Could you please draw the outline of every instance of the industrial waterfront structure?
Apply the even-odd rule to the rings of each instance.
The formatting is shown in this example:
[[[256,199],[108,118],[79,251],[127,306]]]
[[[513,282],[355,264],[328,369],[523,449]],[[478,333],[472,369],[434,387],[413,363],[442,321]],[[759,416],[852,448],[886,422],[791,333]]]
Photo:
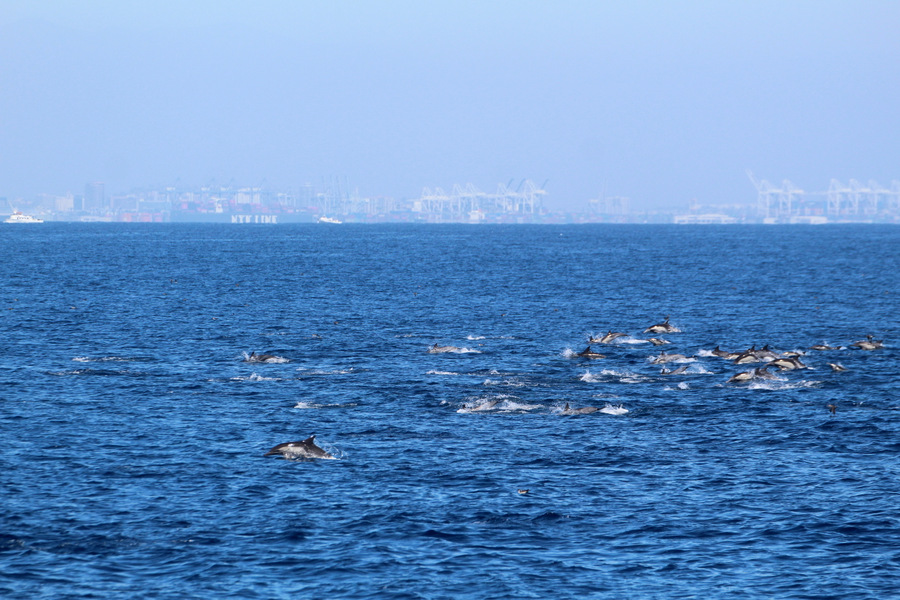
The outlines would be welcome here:
[[[822,223],[832,221],[891,221],[900,217],[900,181],[894,180],[889,188],[870,180],[866,185],[852,178],[847,185],[833,178],[827,191],[817,192],[807,192],[797,187],[788,180],[784,180],[779,188],[765,180],[759,181],[748,170],[748,175],[757,190],[757,214],[762,221],[768,223]]]
[[[531,221],[543,212],[542,199],[547,193],[542,187],[538,187],[531,180],[523,179],[515,189],[510,188],[512,181],[505,185],[499,184],[494,194],[482,192],[471,183],[462,186],[456,183],[449,194],[440,188],[430,189],[425,187],[420,198],[414,201],[411,208],[412,212],[426,215],[429,222],[481,222],[489,218],[516,222]]]

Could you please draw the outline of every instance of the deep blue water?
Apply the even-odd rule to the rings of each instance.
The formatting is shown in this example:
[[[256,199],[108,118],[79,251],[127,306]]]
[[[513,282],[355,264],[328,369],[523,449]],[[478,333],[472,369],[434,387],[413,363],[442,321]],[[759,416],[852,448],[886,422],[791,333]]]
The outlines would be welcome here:
[[[900,290],[900,228],[888,226],[358,226],[48,224],[0,227],[0,436],[0,598],[896,598],[900,583],[900,404],[897,397]],[[715,346],[734,351],[767,344],[779,352],[801,350],[807,368],[777,373],[777,379],[727,384],[730,376],[760,365],[736,365],[710,354]],[[339,460],[290,460],[262,455],[272,446],[312,435]],[[681,332],[661,335],[673,343],[654,347],[643,330],[668,315]],[[629,334],[608,345],[592,344],[606,359],[579,358],[589,337],[612,330]],[[871,352],[846,346],[870,334],[885,345]],[[687,355],[680,363],[652,364],[662,351]],[[251,351],[282,357],[275,363],[245,362]],[[569,416],[565,404],[605,411]],[[823,342],[844,347],[833,351],[807,350]],[[681,376],[659,371],[687,365]],[[434,343],[454,351],[428,353]]]

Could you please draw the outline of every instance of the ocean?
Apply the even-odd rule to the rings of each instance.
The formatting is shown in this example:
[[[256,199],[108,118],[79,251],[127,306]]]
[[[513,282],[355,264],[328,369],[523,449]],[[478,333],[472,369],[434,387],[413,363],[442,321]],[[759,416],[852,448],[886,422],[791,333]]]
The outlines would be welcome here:
[[[471,599],[530,598],[886,598],[900,595],[900,402],[897,397],[900,290],[900,227],[869,225],[795,226],[263,225],[49,223],[0,226],[0,436],[0,598],[165,598],[306,598]],[[275,445],[311,437],[335,459],[264,456]],[[729,380],[792,352],[802,368],[767,368],[743,383]],[[766,348],[774,353],[741,365],[713,353]],[[869,337],[884,343],[870,351],[850,345]],[[674,332],[644,332],[667,319]],[[592,342],[609,332],[624,333],[609,343]]]

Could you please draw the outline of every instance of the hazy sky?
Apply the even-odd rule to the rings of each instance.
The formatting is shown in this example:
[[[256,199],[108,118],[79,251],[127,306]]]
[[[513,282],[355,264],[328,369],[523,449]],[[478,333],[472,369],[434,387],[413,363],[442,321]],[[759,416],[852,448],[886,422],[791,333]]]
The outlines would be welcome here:
[[[510,180],[546,183],[550,208],[581,209],[598,194],[629,196],[636,207],[685,207],[693,197],[701,203],[756,202],[746,169],[777,184],[786,178],[810,192],[827,189],[830,179],[890,182],[900,176],[900,2],[846,1],[649,2],[549,1],[200,1],[0,0],[0,196],[82,193],[87,181],[104,181],[110,194],[150,185],[229,183],[291,189],[335,176],[345,177],[365,196],[417,197],[423,188],[471,183],[487,192]]]

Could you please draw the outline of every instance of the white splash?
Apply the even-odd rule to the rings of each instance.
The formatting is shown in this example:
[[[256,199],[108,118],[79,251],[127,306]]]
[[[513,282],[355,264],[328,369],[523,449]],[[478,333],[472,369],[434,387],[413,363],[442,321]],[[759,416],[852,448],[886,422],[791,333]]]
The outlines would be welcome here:
[[[614,340],[614,343],[627,344],[641,344],[650,343],[648,339],[644,339],[636,338],[630,336],[624,337]]]
[[[479,350],[465,347],[447,346],[440,346],[435,344],[427,349],[428,354],[458,353],[456,354],[477,353],[483,353]]]
[[[516,397],[508,394],[501,394],[496,396],[474,398],[464,404],[457,411],[457,413],[498,412],[524,412],[541,408],[541,405],[534,405],[518,402]]]
[[[294,408],[297,409],[312,409],[333,408],[356,407],[356,403],[341,404],[335,403],[326,403],[326,404],[303,401],[298,401]]]
[[[589,371],[585,371],[579,378],[582,382],[593,383],[600,381],[600,379]]]
[[[253,373],[249,376],[239,376],[230,378],[233,381],[251,381],[255,382],[268,381],[283,381],[283,378],[271,377],[267,377],[261,376],[257,373]]]
[[[803,380],[791,383],[783,379],[777,379],[773,380],[766,380],[752,381],[747,387],[747,389],[780,391],[785,390],[809,388],[819,387],[823,382],[816,381]]]
[[[305,376],[318,376],[339,375],[350,374],[355,372],[354,368],[339,369],[331,370],[315,369],[303,368],[301,367],[296,370]]]

